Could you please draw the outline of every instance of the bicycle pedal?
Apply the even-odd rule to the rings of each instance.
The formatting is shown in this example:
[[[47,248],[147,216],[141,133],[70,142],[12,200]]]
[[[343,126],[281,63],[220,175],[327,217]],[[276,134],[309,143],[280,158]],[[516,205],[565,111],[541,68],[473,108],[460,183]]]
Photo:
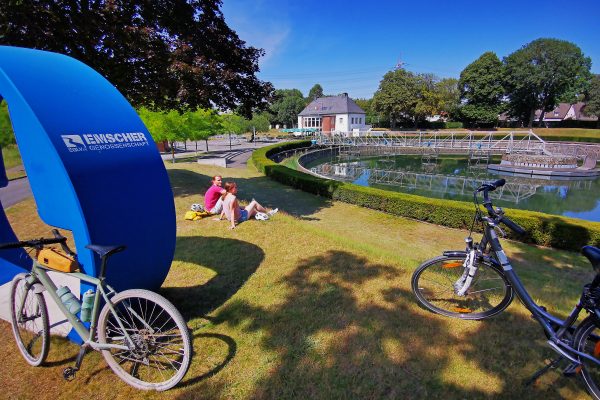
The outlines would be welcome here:
[[[79,370],[76,368],[72,367],[68,367],[63,370],[63,378],[67,381],[71,381],[75,379],[76,373]]]

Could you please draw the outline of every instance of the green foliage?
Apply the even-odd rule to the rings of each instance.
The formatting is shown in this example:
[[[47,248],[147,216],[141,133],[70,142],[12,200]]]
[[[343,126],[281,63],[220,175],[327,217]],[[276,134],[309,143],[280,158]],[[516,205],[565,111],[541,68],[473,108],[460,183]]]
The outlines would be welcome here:
[[[297,89],[281,89],[275,91],[274,100],[269,110],[272,115],[271,123],[278,124],[284,124],[289,127],[296,125],[298,114],[303,110],[306,105],[306,102],[301,92]]]
[[[453,228],[466,229],[470,228],[473,217],[473,205],[469,203],[449,200],[434,199],[408,194],[393,192],[324,179],[287,168],[268,159],[269,155],[294,148],[307,146],[309,142],[301,141],[261,148],[253,153],[252,160],[255,166],[266,175],[282,183],[319,195],[396,215],[407,217]],[[517,237],[512,233],[508,234],[513,239],[535,244],[576,251],[586,244],[600,246],[600,223],[590,222],[569,218],[528,211],[507,209],[507,215],[527,230],[527,234],[522,237]]]
[[[496,123],[503,108],[502,100],[504,93],[504,89],[502,84],[503,74],[503,65],[494,52],[486,52],[462,71],[458,85],[460,90],[460,97],[463,104],[460,108],[461,119],[467,122],[477,124],[481,123],[485,124]]]
[[[585,111],[587,115],[594,115],[599,117],[599,125],[600,123],[600,74],[594,74],[591,79],[589,87],[586,94],[586,104]]]
[[[524,121],[528,121],[528,126],[532,127],[535,109],[541,109],[546,112],[554,109],[559,100],[578,92],[583,94],[590,75],[591,59],[584,56],[580,48],[574,44],[566,41],[554,39],[537,39],[521,48],[504,59],[505,70],[504,79],[504,85],[509,98],[510,114]]]
[[[124,1],[81,1],[59,0],[23,1],[0,1],[0,44],[48,50],[69,55],[89,65],[106,77],[137,107],[142,106],[163,109],[189,109],[217,107],[223,109],[238,109],[241,114],[250,117],[253,110],[266,107],[273,90],[271,83],[260,81],[256,75],[259,70],[259,60],[265,51],[247,45],[226,23],[220,8],[221,0],[188,1],[184,0],[169,0],[150,2],[140,0]]]
[[[4,147],[10,144],[14,144],[15,142],[14,132],[13,132],[7,105],[6,101],[0,101],[0,147]]]
[[[235,114],[222,114],[221,117],[223,129],[224,132],[227,133],[241,134],[245,132],[247,127],[246,122],[243,117]]]
[[[253,128],[258,132],[268,132],[270,128],[269,117],[267,113],[254,113],[251,120],[247,120],[246,125],[246,131],[251,132]]]
[[[397,122],[404,120],[410,120],[416,126],[427,117],[449,110],[456,106],[456,96],[455,81],[451,80],[439,81],[433,74],[416,74],[402,69],[398,69],[385,74],[372,100],[372,110],[381,113],[383,117],[391,122],[391,129],[395,128]]]
[[[323,97],[323,89],[321,85],[320,84],[316,84],[310,89],[307,100],[310,102],[318,98]]]
[[[452,78],[446,78],[439,81],[436,85],[436,89],[439,94],[441,98],[440,107],[440,111],[445,114],[454,119],[457,115],[457,111],[460,105],[460,92],[458,84],[459,80]]]
[[[416,104],[417,90],[417,84],[414,75],[410,72],[403,69],[398,69],[386,73],[380,83],[378,89],[374,95],[372,105],[374,110],[386,116],[391,122],[393,129],[397,121],[407,115],[412,115]]]

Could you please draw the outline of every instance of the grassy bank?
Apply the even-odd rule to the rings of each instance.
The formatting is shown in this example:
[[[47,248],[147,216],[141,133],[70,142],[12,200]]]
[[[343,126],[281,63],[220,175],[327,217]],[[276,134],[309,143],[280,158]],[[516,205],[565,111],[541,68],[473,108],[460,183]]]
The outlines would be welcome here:
[[[439,317],[419,308],[410,290],[410,276],[420,262],[448,248],[461,248],[465,232],[410,220],[318,197],[283,186],[251,170],[236,170],[190,164],[168,165],[178,216],[176,253],[172,268],[161,290],[181,310],[191,328],[196,353],[190,370],[179,387],[162,394],[142,392],[129,388],[112,373],[97,353],[90,353],[74,383],[61,380],[62,369],[73,364],[78,348],[60,339],[53,340],[48,367],[32,368],[17,355],[9,324],[0,320],[3,398],[13,398],[246,399],[318,399],[367,398],[427,399],[431,398],[588,399],[580,384],[550,371],[537,386],[525,387],[521,384],[552,355],[539,328],[517,301],[503,314],[486,322],[469,322]],[[591,268],[576,254],[509,242],[506,247],[535,300],[564,316],[578,298],[581,284],[591,279]],[[212,175],[219,173],[238,183],[242,200],[254,197],[266,205],[284,210],[268,222],[249,221],[230,231],[227,223],[212,220],[186,221],[182,217],[192,203],[198,202]],[[8,209],[8,217],[22,238],[44,234],[43,223],[31,221],[35,211],[32,199]]]

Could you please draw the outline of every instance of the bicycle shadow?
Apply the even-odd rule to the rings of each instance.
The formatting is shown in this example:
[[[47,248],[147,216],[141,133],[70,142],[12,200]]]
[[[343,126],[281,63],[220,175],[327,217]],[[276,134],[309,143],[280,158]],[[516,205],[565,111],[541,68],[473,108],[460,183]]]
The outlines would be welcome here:
[[[256,270],[266,256],[261,248],[253,244],[241,240],[207,236],[201,237],[177,237],[174,262],[181,262],[178,268],[170,273],[178,275],[175,280],[189,284],[181,287],[169,286],[170,282],[169,277],[160,290],[161,294],[168,298],[175,304],[186,320],[192,320],[199,317],[204,317],[230,299],[243,285]],[[207,281],[203,281],[199,269],[210,269],[216,274]],[[181,279],[181,275],[185,275],[187,279]]]

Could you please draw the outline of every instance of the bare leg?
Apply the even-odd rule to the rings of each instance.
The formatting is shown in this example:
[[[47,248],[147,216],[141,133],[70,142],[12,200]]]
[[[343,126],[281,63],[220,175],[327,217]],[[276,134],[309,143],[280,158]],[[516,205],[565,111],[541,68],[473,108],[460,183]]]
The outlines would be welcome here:
[[[267,210],[255,200],[252,200],[245,208],[250,214],[250,209],[254,209],[254,215],[257,211],[260,212],[266,213],[268,211]]]

